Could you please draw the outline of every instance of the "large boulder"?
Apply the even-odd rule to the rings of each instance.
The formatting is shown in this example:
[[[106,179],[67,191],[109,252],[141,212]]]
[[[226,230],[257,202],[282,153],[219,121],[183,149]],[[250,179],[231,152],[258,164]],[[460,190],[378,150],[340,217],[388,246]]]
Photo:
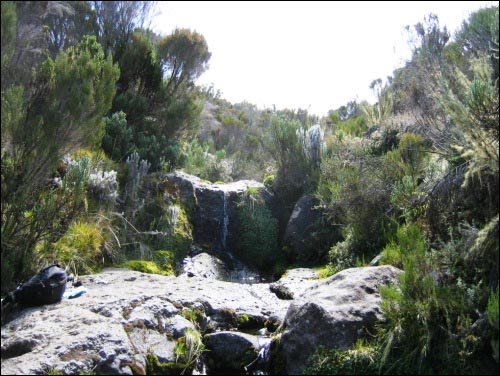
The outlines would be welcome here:
[[[180,275],[185,274],[189,277],[198,276],[198,277],[214,279],[223,280],[228,276],[229,270],[225,262],[215,256],[203,252],[192,257],[186,257],[183,261],[183,263],[180,269]]]
[[[285,372],[289,374],[301,374],[309,358],[319,346],[334,348],[346,349],[366,334],[375,323],[383,318],[380,308],[380,301],[379,286],[397,282],[400,270],[392,266],[385,266],[353,268],[345,270],[319,282],[306,290],[290,304],[281,328],[281,337],[278,345],[274,348],[272,356],[280,361],[275,361],[275,372]]]
[[[309,195],[305,195],[300,198],[295,205],[292,213],[287,223],[283,238],[283,244],[288,256],[292,262],[304,263],[321,260],[325,258],[330,245],[335,234],[333,230],[333,237],[331,229],[327,232],[321,231],[325,227],[322,221],[322,214],[320,210],[316,208],[318,204],[317,199]]]
[[[318,282],[318,273],[316,270],[309,268],[296,268],[287,270],[281,278],[276,282],[269,285],[270,290],[277,295],[278,298],[283,299],[293,299],[294,297],[299,295],[307,289]]]
[[[204,339],[208,351],[206,355],[208,359],[208,365],[210,372],[214,373],[231,371],[244,374],[245,368],[257,358],[259,351],[259,346],[258,337],[240,332],[226,331],[219,332],[206,335]]]
[[[194,228],[194,242],[206,249],[223,251],[231,248],[239,234],[239,227],[236,220],[237,204],[240,197],[250,188],[257,189],[262,199],[268,202],[271,196],[263,184],[252,180],[242,180],[231,183],[221,184],[214,184],[204,181],[197,177],[178,171],[165,175],[163,184],[165,184],[168,192],[175,197],[179,198],[191,216]]]
[[[133,374],[130,365],[135,363],[135,351],[123,326],[120,322],[75,305],[71,301],[65,300],[58,304],[26,309],[15,319],[2,327],[2,354],[1,373],[15,375],[46,374],[50,371],[55,371],[64,374],[75,374],[94,371],[98,374]]]

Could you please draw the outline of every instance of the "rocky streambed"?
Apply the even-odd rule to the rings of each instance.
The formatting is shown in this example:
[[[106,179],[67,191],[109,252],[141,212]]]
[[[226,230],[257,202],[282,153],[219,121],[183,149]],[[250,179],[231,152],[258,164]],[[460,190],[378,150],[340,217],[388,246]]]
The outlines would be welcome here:
[[[268,365],[266,361],[272,332],[278,330],[281,340],[271,347],[281,362],[279,371],[291,374],[301,373],[309,357],[318,345],[349,347],[362,333],[362,329],[370,327],[380,318],[378,285],[396,281],[400,270],[389,266],[349,269],[324,280],[317,280],[314,271],[309,269],[294,269],[276,283],[240,284],[185,274],[178,277],[146,274],[125,269],[106,269],[100,273],[79,278],[87,289],[87,293],[76,299],[65,299],[56,304],[23,309],[12,313],[10,320],[1,328],[1,374],[45,374],[49,373],[76,374],[91,372],[98,374],[149,374],[166,372],[182,372],[181,368],[176,369],[178,343],[186,340],[187,333],[195,328],[201,335],[205,350],[197,367],[191,367],[187,372],[213,374],[228,371],[241,374],[262,372]]]

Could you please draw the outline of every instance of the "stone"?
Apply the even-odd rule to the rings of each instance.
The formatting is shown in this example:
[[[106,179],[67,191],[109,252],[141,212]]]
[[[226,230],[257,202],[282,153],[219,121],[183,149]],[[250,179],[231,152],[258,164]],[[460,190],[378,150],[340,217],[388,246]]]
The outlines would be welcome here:
[[[224,280],[229,273],[229,269],[223,261],[215,256],[203,252],[192,257],[187,257],[185,258],[181,267],[180,274],[187,273],[190,277],[197,276],[203,278],[209,278],[213,279]]]
[[[206,354],[208,359],[209,372],[216,373],[219,371],[232,371],[241,373],[245,373],[245,367],[257,358],[259,351],[259,342],[257,337],[252,335],[239,332],[229,331],[223,331],[205,335],[204,340],[206,346],[209,351]]]
[[[167,334],[172,334],[173,338],[177,338],[181,337],[185,335],[186,329],[196,329],[193,323],[182,316],[176,315],[167,320],[164,325],[164,329]]]
[[[65,374],[77,374],[81,372],[90,372],[96,369],[105,369],[107,374],[132,374],[129,364],[133,363],[134,357],[134,350],[122,325],[113,319],[94,313],[73,304],[73,300],[63,300],[61,303],[23,310],[18,317],[2,327],[2,353],[1,374],[44,374],[51,370]]]
[[[318,273],[316,270],[309,268],[295,268],[287,270],[283,276],[275,283],[277,283],[285,288],[289,291],[293,293],[293,296],[297,296],[301,294],[305,290],[318,282]]]
[[[319,346],[344,349],[354,344],[356,340],[364,336],[376,322],[383,319],[380,307],[381,298],[378,290],[379,286],[398,282],[398,275],[402,272],[393,266],[385,265],[374,267],[365,267],[346,269],[326,279],[319,281],[307,289],[290,304],[282,325],[279,329],[282,333],[279,343],[273,351],[272,357],[284,359],[286,364],[286,370],[273,370],[277,372],[285,372],[289,374],[301,374],[309,358]]]
[[[175,361],[175,340],[169,340],[165,334],[150,329],[136,328],[132,328],[128,333],[131,344],[133,345],[137,352],[144,355],[149,354],[155,355],[161,363]]]
[[[285,286],[279,283],[271,283],[269,286],[271,292],[275,293],[276,295],[279,299],[290,300],[294,298],[294,294]]]
[[[318,204],[317,199],[309,195],[303,195],[296,203],[286,226],[283,238],[283,245],[286,250],[288,256],[292,261],[301,263],[317,261],[325,259],[331,240],[330,241],[332,230],[327,234],[320,231],[324,226],[321,222],[322,214],[320,210],[315,208]]]

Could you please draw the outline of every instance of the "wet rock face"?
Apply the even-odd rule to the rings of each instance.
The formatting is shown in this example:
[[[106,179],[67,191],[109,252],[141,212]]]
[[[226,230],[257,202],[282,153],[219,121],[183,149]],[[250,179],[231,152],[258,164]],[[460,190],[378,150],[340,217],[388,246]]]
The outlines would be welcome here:
[[[231,247],[238,235],[238,225],[236,220],[236,205],[240,197],[250,188],[258,188],[260,194],[267,202],[271,196],[262,183],[251,180],[245,180],[224,184],[213,184],[203,181],[197,177],[180,172],[166,174],[164,180],[170,193],[180,198],[183,205],[188,208],[192,218],[194,229],[194,242],[206,249],[223,251]]]
[[[366,330],[372,327],[377,321],[381,319],[379,286],[398,282],[397,277],[401,271],[393,266],[366,267],[347,269],[315,284],[310,287],[292,301],[286,314],[282,327],[283,332],[279,344],[273,355],[285,360],[287,370],[275,370],[292,374],[301,374],[309,358],[319,346],[334,347],[344,349],[354,344],[357,339],[366,335]]]

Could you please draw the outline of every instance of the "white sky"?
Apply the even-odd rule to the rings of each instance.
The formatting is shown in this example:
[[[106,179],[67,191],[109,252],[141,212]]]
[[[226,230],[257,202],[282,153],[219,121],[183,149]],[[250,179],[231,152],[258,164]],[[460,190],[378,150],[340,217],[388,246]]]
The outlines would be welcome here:
[[[260,107],[301,108],[321,116],[353,99],[374,101],[369,85],[376,78],[384,79],[404,63],[410,52],[404,27],[422,22],[429,13],[438,14],[441,26],[447,25],[448,31],[454,32],[471,12],[485,6],[498,5],[498,1],[481,1],[355,2],[244,2],[210,1],[174,2],[158,2],[159,15],[153,20],[153,30],[165,36],[177,27],[195,30],[204,36],[212,54],[208,69],[196,82],[200,85],[212,85],[222,92],[222,97],[234,103],[247,101]]]

